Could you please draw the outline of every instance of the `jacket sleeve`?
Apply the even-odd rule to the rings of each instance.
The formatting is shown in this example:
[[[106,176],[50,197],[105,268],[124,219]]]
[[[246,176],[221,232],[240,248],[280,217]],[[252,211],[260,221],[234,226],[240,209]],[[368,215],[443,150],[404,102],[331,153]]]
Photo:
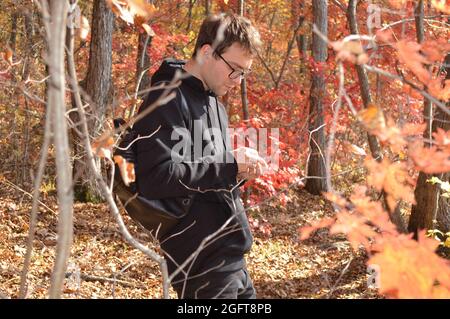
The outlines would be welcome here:
[[[220,154],[202,157],[194,161],[186,161],[180,155],[173,152],[174,146],[181,140],[171,138],[174,128],[184,129],[188,133],[189,119],[185,118],[181,109],[179,92],[176,97],[167,103],[159,107],[134,125],[134,130],[142,137],[147,136],[159,129],[152,137],[137,140],[136,180],[139,193],[145,197],[152,199],[158,199],[191,195],[197,192],[187,188],[203,190],[221,188],[226,180],[235,180],[237,173],[237,164],[232,154],[227,150],[226,157],[232,160],[223,161],[224,154]],[[162,91],[152,91],[147,97],[139,111],[141,112],[153,103],[160,95]]]

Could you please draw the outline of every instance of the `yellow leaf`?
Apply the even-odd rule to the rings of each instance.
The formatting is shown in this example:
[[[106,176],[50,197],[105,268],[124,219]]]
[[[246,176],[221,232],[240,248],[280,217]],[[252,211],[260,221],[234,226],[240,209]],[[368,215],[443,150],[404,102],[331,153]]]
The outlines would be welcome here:
[[[438,10],[446,14],[450,14],[450,5],[448,2],[448,0],[432,0],[431,2],[434,7]]]
[[[360,119],[366,126],[369,130],[375,130],[373,129],[382,130],[384,129],[386,125],[383,113],[381,109],[376,105],[372,103],[368,105],[368,107],[358,112],[358,116]]]
[[[447,238],[443,245],[446,247],[450,248],[450,236],[448,237]]]
[[[85,16],[81,16],[81,20],[80,33],[79,32],[81,40],[86,40],[88,35],[89,35],[90,29],[89,21],[88,20]]]
[[[147,25],[149,24],[144,23],[143,25],[142,23],[142,26],[149,36],[154,37],[155,35],[155,33],[151,27],[152,26]]]

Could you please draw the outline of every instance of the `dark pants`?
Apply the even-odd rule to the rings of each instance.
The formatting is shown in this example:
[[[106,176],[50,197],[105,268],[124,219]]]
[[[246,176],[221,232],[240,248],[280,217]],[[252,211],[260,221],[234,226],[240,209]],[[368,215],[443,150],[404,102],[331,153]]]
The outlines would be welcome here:
[[[255,299],[256,295],[254,287],[246,268],[243,268],[239,270],[230,272],[215,272],[207,273],[197,278],[193,278],[186,281],[186,284],[183,293],[183,283],[174,284],[173,286],[177,293],[179,298],[194,299]]]

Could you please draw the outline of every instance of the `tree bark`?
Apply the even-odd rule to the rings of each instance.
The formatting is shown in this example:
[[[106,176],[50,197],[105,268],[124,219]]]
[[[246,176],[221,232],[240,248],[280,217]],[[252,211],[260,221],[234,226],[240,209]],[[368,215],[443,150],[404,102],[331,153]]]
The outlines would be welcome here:
[[[68,6],[66,1],[51,1],[50,7],[51,27],[49,25],[48,43],[48,64],[49,70],[48,103],[48,108],[52,113],[52,128],[56,154],[57,184],[58,203],[59,209],[58,232],[58,238],[56,252],[55,264],[53,269],[49,294],[49,298],[59,298],[61,295],[66,268],[70,253],[70,248],[72,243],[73,229],[73,191],[72,184],[71,165],[69,153],[69,144],[68,133],[65,115],[66,111],[65,102],[65,82],[64,59],[64,50],[66,27],[65,29]]]
[[[447,197],[440,196],[439,198],[438,205],[437,218],[436,216],[437,224],[437,228],[443,232],[445,233],[450,231],[450,201]],[[449,182],[450,180],[450,173],[444,173],[441,179],[443,181]]]
[[[420,171],[415,191],[416,204],[412,206],[410,218],[408,226],[408,230],[417,236],[417,232],[421,229],[431,229],[435,228],[435,221],[436,221],[439,203],[443,205],[440,210],[440,218],[445,224],[446,212],[448,213],[448,201],[439,199],[440,193],[440,186],[437,184],[434,185],[426,181],[434,176],[441,179],[448,176],[448,174],[426,174]],[[449,121],[450,117],[440,109],[436,109],[435,119],[433,122],[433,110],[431,102],[426,98],[424,98],[424,117],[427,122],[427,126],[423,135],[426,141],[430,140],[432,136],[430,132],[436,132],[438,127],[446,130],[450,129]],[[416,31],[418,42],[424,41],[423,19],[424,15],[423,0],[420,0],[415,10]],[[448,64],[450,61],[450,54],[447,54],[445,61],[447,74],[446,79],[450,79],[450,68]],[[426,145],[430,145],[428,142],[425,141]]]
[[[243,117],[244,121],[249,119],[248,100],[247,93],[246,80],[244,77],[241,82],[241,96],[243,112]],[[239,13],[242,17],[244,14],[244,10],[245,2],[244,0],[240,0],[239,3]]]
[[[211,0],[204,0],[205,8],[205,16],[206,16],[210,15],[211,11],[210,13],[211,4]]]
[[[323,107],[323,98],[326,93],[325,80],[323,73],[319,72],[315,72],[312,76],[312,83],[310,97],[310,110],[309,129],[311,136],[310,143],[310,155],[307,170],[309,179],[307,181],[305,187],[308,192],[312,194],[319,195],[326,190],[326,173],[324,153],[325,149],[325,139]],[[321,33],[327,36],[327,9],[328,5],[326,0],[313,1],[313,22]],[[313,33],[312,40],[313,57],[316,62],[325,62],[327,58],[327,43],[318,36],[317,34]]]
[[[365,69],[360,65],[356,65],[356,68],[360,85],[360,89],[364,107],[367,108],[372,102],[370,91],[370,87],[368,77]],[[356,11],[357,5],[358,0],[350,0],[348,7],[347,15],[349,23],[349,27],[351,34],[359,34]],[[368,134],[368,139],[369,145],[372,155],[377,161],[382,162],[382,155],[379,143],[377,139],[374,135]]]
[[[91,36],[89,62],[87,74],[82,86],[90,99],[85,102],[89,103],[89,110],[92,115],[88,123],[90,134],[95,137],[100,133],[108,110],[108,105],[112,103],[113,90],[112,81],[112,37],[114,22],[114,15],[105,0],[94,0],[91,27]],[[85,201],[98,200],[99,193],[95,182],[91,179],[86,168],[86,159],[84,155],[78,157],[82,159],[75,161],[74,170],[74,176],[81,177],[81,181],[76,181],[75,190],[76,196],[78,200]],[[86,153],[79,141],[75,141],[75,154]]]
[[[300,64],[299,73],[301,74],[305,71],[307,52],[307,38],[306,36],[303,32],[302,34],[298,34],[295,39],[297,44],[298,53],[299,53]],[[300,7],[298,8],[302,11],[301,12],[299,16],[299,24],[303,24],[305,19],[304,10],[304,6],[305,7],[303,2],[302,1],[299,5]],[[294,7],[293,10],[295,9]]]
[[[17,22],[19,15],[16,11],[15,13],[13,13],[11,20],[11,30],[9,42],[9,45],[12,51],[14,52],[16,48],[17,29]]]
[[[95,120],[95,125],[91,125],[89,129],[94,129],[92,133],[96,134],[103,124],[107,108],[108,102],[111,102],[111,97],[110,95],[112,87],[111,79],[112,69],[112,37],[114,21],[114,15],[105,0],[94,0],[91,26],[92,32],[90,47],[89,64],[87,74],[84,83],[85,89],[93,103],[90,107],[93,112],[97,117]]]
[[[186,32],[188,33],[191,29],[192,19],[192,13],[193,7],[195,3],[196,0],[189,0],[188,15],[188,20],[186,28]]]
[[[136,69],[136,83],[138,86],[138,92],[139,92],[149,87],[151,78],[148,71],[151,63],[150,58],[147,52],[148,49],[151,45],[153,37],[144,32],[144,33],[139,34],[138,45],[138,55]],[[138,96],[142,97],[144,95],[138,93]]]
[[[360,90],[364,107],[367,108],[372,102],[372,97],[371,97],[369,81],[366,71],[361,65],[355,65],[360,85]],[[391,212],[388,205],[387,205],[385,192],[383,190],[382,195],[385,208],[388,210],[391,221],[395,224],[399,232],[403,233],[407,232],[406,224],[401,214],[399,204],[395,210]],[[347,9],[347,15],[350,33],[358,35],[359,31],[356,12],[358,1],[356,0],[350,0]],[[382,161],[383,157],[378,139],[375,136],[368,133],[367,136],[370,150],[373,158],[380,162]]]
[[[151,63],[150,58],[148,54],[148,49],[151,45],[153,37],[146,33],[147,32],[143,32],[139,34],[138,41],[138,51],[136,65],[136,77],[137,91],[139,92],[145,89],[150,86],[151,77],[148,72]],[[147,0],[147,3],[153,4],[153,0]],[[142,94],[138,94],[139,98],[143,96]]]

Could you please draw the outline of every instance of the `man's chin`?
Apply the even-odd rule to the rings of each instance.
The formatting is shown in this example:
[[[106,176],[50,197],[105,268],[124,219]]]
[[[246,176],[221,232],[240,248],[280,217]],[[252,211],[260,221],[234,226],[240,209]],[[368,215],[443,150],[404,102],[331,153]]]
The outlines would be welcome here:
[[[214,93],[218,96],[224,96],[228,91],[228,89],[224,89],[222,90],[221,90],[217,92]]]

